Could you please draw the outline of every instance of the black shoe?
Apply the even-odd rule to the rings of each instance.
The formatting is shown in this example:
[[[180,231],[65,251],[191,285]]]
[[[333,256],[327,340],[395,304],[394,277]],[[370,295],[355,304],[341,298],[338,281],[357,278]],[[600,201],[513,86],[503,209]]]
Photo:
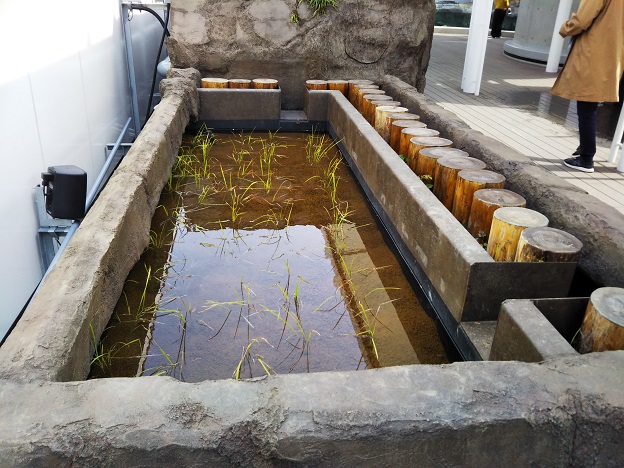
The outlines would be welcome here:
[[[571,154],[574,156],[579,156],[583,153],[581,153],[581,148],[580,146]]]
[[[593,160],[586,158],[582,156],[576,156],[578,157],[569,158],[564,160],[563,163],[566,166],[573,169],[589,173],[594,173],[594,167]]]

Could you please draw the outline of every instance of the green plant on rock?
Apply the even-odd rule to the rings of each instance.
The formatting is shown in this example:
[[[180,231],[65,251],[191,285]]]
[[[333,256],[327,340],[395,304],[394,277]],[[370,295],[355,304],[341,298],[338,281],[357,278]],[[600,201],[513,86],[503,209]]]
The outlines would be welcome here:
[[[309,5],[313,12],[313,17],[326,14],[328,7],[338,8],[338,0],[296,0],[296,4],[294,9],[290,16],[290,21],[295,24],[299,25],[301,21],[301,17],[299,15],[297,10],[300,4],[304,2]]]

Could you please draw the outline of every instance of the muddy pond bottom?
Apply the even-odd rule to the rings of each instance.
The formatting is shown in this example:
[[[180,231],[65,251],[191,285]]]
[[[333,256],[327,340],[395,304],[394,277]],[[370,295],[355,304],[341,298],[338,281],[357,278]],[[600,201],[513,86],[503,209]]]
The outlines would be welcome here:
[[[449,362],[433,319],[425,313],[392,250],[386,245],[372,212],[337,149],[328,137],[319,135],[258,133],[242,135],[218,134],[215,140],[201,134],[187,137],[152,224],[150,246],[130,274],[115,313],[96,349],[90,377],[166,375],[190,382],[212,379],[256,377],[269,374],[363,369],[395,365]]]

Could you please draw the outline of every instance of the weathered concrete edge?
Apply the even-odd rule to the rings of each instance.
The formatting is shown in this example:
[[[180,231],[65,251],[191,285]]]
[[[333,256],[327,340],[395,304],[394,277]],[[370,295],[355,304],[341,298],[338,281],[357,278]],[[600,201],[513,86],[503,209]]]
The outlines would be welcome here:
[[[161,102],[126,156],[72,238],[66,250],[46,278],[16,327],[0,349],[0,378],[29,381],[42,380],[63,381],[84,379],[89,371],[89,358],[93,353],[93,337],[98,339],[109,320],[123,287],[124,280],[148,244],[151,219],[177,153],[185,127],[197,110],[197,94],[187,78],[170,78],[161,83]]]
[[[258,89],[207,89],[199,88],[200,111],[199,120],[241,120],[276,121],[280,120],[281,104],[281,89],[262,90]]]
[[[452,140],[456,146],[469,152],[472,156],[483,160],[492,169],[505,175],[508,187],[526,197],[528,207],[541,212],[549,218],[551,226],[560,228],[578,237],[584,244],[579,265],[597,284],[608,286],[622,286],[624,282],[624,240],[624,215],[578,188],[533,163],[531,159],[510,148],[498,141],[470,128],[453,113],[444,109],[418,92],[415,88],[393,76],[385,75],[383,82],[384,89],[419,114],[428,125],[440,131],[442,135]]]
[[[348,466],[364,464],[378,466],[489,466],[495,462],[502,466],[621,466],[624,461],[624,393],[620,390],[624,374],[624,351],[557,359],[539,364],[507,362],[460,363],[446,366],[405,366],[357,372],[331,372],[302,375],[284,375],[253,381],[207,381],[191,385],[163,377],[38,384],[0,381],[0,457],[9,467],[76,463],[80,466],[194,465],[305,466]],[[40,408],[49,409],[42,419]]]
[[[490,361],[508,361],[515,360],[525,362],[539,362],[549,359],[562,356],[573,356],[578,354],[574,349],[561,335],[534,304],[531,300],[507,300],[502,304],[489,357]]]

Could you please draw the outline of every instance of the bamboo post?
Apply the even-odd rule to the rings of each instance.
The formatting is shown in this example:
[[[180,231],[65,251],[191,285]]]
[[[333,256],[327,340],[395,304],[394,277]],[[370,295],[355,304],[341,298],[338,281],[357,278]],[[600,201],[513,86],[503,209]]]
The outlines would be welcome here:
[[[329,80],[327,81],[328,85],[328,89],[330,90],[334,90],[339,91],[346,97],[348,97],[348,90],[349,82],[346,80]]]
[[[394,119],[395,120],[420,120],[420,116],[412,113],[406,112],[396,113],[391,113],[386,116],[386,118],[390,117]]]
[[[228,86],[228,81],[227,79],[219,78],[202,78],[201,82],[202,86],[202,88],[227,88]]]
[[[508,262],[515,259],[518,242],[521,234],[524,229],[531,227],[544,227],[548,225],[548,218],[536,211],[520,207],[504,207],[498,209],[494,212],[489,236],[487,250],[494,260]]]
[[[426,128],[426,124],[418,120],[413,119],[409,120],[404,120],[400,119],[394,120],[396,116],[400,116],[402,114],[389,114],[385,117],[387,121],[391,121],[390,138],[390,145],[399,155],[400,149],[400,138],[402,130],[409,128]]]
[[[306,80],[305,85],[308,90],[326,90],[328,89],[328,85],[327,81],[323,80]]]
[[[582,248],[582,243],[574,236],[564,231],[558,229],[547,227],[526,228],[521,234],[517,248],[515,259],[516,262],[577,262],[580,257],[580,252]]]
[[[378,107],[383,106],[398,107],[402,104],[398,101],[390,100],[377,100],[377,99],[370,102],[370,118],[369,122],[374,129],[375,125],[376,111]]]
[[[462,170],[457,175],[457,179],[453,201],[452,209],[452,213],[459,222],[465,226],[467,225],[474,194],[477,190],[489,188],[503,188],[506,178],[501,174],[486,170]]]
[[[427,147],[420,150],[416,158],[415,171],[418,176],[429,176],[433,184],[434,179],[436,162],[439,159],[446,156],[460,156],[469,157],[468,153],[460,149],[449,147]]]
[[[378,103],[383,102],[394,102],[394,98],[390,96],[383,94],[367,94],[362,97],[362,114],[369,123],[371,122],[371,113],[374,113],[374,108],[373,110],[372,103],[374,102]]]
[[[505,207],[526,207],[526,201],[523,197],[516,193],[505,189],[479,189],[474,194],[467,229],[480,243],[487,241],[489,235],[492,222],[493,214],[498,208]]]
[[[238,89],[247,89],[251,88],[251,80],[247,79],[230,79],[229,82],[229,88]]]
[[[434,182],[433,193],[450,212],[452,210],[458,174],[461,170],[478,170],[485,169],[486,165],[483,161],[474,158],[462,156],[447,156],[437,160],[433,178]]]
[[[278,87],[278,81],[274,79],[256,79],[252,80],[252,85],[254,89],[277,89]]]
[[[398,154],[404,156],[407,160],[409,157],[411,146],[411,138],[419,138],[438,137],[440,133],[436,130],[427,128],[410,127],[401,130],[399,137],[399,149]],[[413,150],[415,157],[420,148]]]
[[[367,88],[358,88],[356,91],[355,106],[358,111],[363,115],[363,104],[365,95],[370,95],[383,96],[387,93],[384,91],[379,89],[366,87]]]
[[[406,161],[413,161],[412,171],[416,166],[416,159],[420,150],[429,146],[450,146],[454,143],[449,140],[445,140],[446,142],[450,142],[450,144],[445,144],[436,140],[416,140],[412,145],[412,140],[415,138],[437,138],[440,133],[432,128],[418,128],[413,127],[401,129],[401,135],[399,138],[399,153],[404,156]]]
[[[377,106],[375,110],[375,122],[374,127],[377,132],[383,137],[383,133],[385,124],[385,118],[388,113],[400,113],[409,111],[407,108],[398,106],[382,105],[384,106]]]
[[[373,81],[369,80],[350,80],[349,83],[349,91],[348,96],[349,100],[352,105],[355,105],[356,92],[358,87],[363,86],[370,85],[374,85]]]
[[[624,288],[612,287],[604,287],[595,290],[591,295],[580,331],[579,352],[583,353],[613,350],[624,350]]]

